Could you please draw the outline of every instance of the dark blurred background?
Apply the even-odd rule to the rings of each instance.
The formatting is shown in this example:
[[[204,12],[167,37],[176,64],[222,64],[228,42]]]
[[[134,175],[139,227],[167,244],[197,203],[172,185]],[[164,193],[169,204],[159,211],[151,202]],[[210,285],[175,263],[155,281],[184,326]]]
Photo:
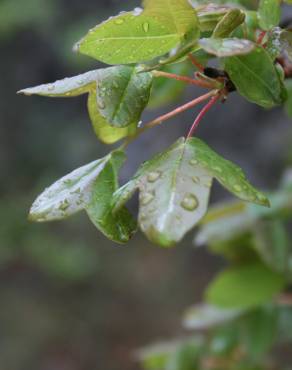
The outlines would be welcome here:
[[[138,1],[90,0],[0,0],[0,198],[0,370],[124,370],[139,369],[132,356],[136,349],[160,338],[168,338],[181,333],[181,315],[186,307],[200,300],[204,287],[223,262],[202,250],[196,250],[192,244],[193,232],[182,243],[172,250],[162,250],[148,243],[141,234],[137,234],[132,242],[125,246],[118,246],[108,241],[90,224],[85,215],[79,215],[65,222],[46,225],[29,224],[26,219],[30,204],[43,188],[70,171],[105,154],[109,149],[96,140],[86,110],[86,98],[65,99],[27,98],[15,95],[17,90],[84,72],[102,66],[96,62],[71,52],[72,46],[88,29],[111,15],[140,5]],[[281,109],[266,111],[246,102],[235,93],[225,105],[216,107],[203,122],[198,132],[217,151],[241,165],[256,186],[271,189],[276,188],[283,170],[292,162],[292,124]],[[146,134],[129,148],[129,160],[122,172],[122,183],[134,173],[139,163],[173,142],[176,138],[185,134],[196,113],[191,111]],[[213,201],[225,199],[228,194],[217,185],[214,190]],[[198,94],[198,90],[191,88],[180,98],[181,102]],[[163,111],[147,111],[144,120],[157,116]],[[135,210],[136,202],[132,201],[131,208]]]

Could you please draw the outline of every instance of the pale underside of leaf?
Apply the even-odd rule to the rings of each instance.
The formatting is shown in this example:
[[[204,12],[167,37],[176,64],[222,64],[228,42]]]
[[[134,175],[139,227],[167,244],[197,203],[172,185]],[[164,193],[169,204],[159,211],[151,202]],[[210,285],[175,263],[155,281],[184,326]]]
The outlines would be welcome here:
[[[251,41],[242,39],[234,38],[227,38],[223,39],[219,38],[204,38],[199,41],[199,45],[207,52],[220,58],[225,57],[237,55],[242,55],[250,53],[255,47],[255,44]]]
[[[99,230],[110,239],[120,243],[128,241],[135,229],[135,223],[125,208],[113,215],[110,209],[113,192],[118,188],[117,175],[117,171],[123,162],[125,157],[123,152],[114,152],[104,158],[93,162],[74,171],[59,180],[41,194],[34,203],[31,208],[29,217],[31,221],[40,222],[54,221],[63,219],[83,210],[86,210],[90,218]]]
[[[123,64],[143,62],[165,54],[178,45],[180,41],[179,35],[157,21],[153,18],[142,14],[138,15],[130,12],[112,18],[91,30],[80,42],[76,44],[76,50],[80,51],[81,53],[92,57],[108,64]]]

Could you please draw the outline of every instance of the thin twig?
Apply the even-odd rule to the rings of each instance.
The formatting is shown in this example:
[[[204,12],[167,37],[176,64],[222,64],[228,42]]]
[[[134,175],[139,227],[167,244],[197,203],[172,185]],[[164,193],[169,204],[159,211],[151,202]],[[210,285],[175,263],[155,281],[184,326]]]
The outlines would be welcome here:
[[[196,129],[200,123],[202,119],[205,115],[216,103],[221,97],[221,95],[222,94],[218,93],[214,96],[213,96],[207,104],[201,111],[194,122],[188,134],[187,138],[193,137],[192,136],[193,134]]]
[[[161,71],[156,71],[156,70],[151,73],[156,77],[163,77],[178,80],[176,81],[181,81],[190,84],[205,88],[214,89],[215,85],[201,80],[195,80],[186,76],[182,76],[174,74]]]
[[[190,60],[195,67],[202,72],[203,72],[205,67],[192,55],[194,54],[189,53],[188,56]]]

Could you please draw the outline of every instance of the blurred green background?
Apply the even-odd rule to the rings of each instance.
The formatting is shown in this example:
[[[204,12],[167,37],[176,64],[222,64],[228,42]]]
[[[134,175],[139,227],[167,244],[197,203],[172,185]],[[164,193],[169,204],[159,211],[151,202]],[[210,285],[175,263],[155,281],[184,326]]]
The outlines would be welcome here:
[[[200,300],[205,285],[223,263],[218,257],[208,255],[203,248],[197,251],[192,244],[192,233],[178,247],[171,250],[162,250],[149,244],[140,233],[126,246],[118,246],[106,240],[88,221],[85,215],[79,215],[65,222],[45,225],[27,223],[27,212],[36,195],[55,180],[68,172],[105,154],[109,149],[97,142],[87,115],[85,98],[51,100],[37,97],[27,98],[16,95],[16,91],[22,88],[48,82],[102,66],[95,61],[72,53],[72,45],[93,26],[111,15],[140,5],[138,1],[88,0],[0,0],[0,175],[0,370],[124,370],[139,369],[132,355],[136,349],[157,339],[171,337],[181,333],[181,314],[187,306]],[[280,109],[268,112],[250,104],[234,94],[224,106],[218,106],[203,123],[198,133],[222,154],[241,165],[257,186],[272,189],[277,187],[281,174],[292,161],[292,131],[291,122]],[[179,118],[148,133],[128,149],[129,160],[122,172],[122,183],[134,173],[139,163],[173,142],[177,137],[185,134],[194,116],[194,112],[187,112]],[[217,186],[212,201],[225,199],[226,193]],[[181,98],[181,102],[199,93],[192,87]],[[144,120],[154,117],[162,111],[147,111]],[[133,201],[129,204],[135,213],[137,202]]]

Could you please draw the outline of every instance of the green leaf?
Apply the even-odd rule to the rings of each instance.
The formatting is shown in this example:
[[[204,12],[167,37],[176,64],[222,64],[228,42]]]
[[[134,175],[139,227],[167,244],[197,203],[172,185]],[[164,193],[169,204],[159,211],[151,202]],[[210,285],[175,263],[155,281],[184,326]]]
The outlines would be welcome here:
[[[170,29],[174,33],[179,35],[182,40],[189,39],[198,39],[200,31],[199,28],[199,23],[195,9],[191,6],[188,0],[144,0],[143,3],[145,10],[142,14],[153,17],[162,24]]]
[[[213,179],[214,177],[225,187],[241,199],[266,206],[270,205],[267,198],[249,184],[240,168],[221,157],[200,140],[196,138],[185,139],[181,138],[165,152],[159,154],[151,160],[144,163],[130,182],[117,191],[114,198],[115,209],[119,209],[132,195],[136,190],[140,190],[139,224],[142,230],[147,236],[149,240],[162,246],[168,247],[180,241],[186,233],[198,223],[206,213]]]
[[[246,309],[256,307],[268,302],[285,287],[285,280],[282,275],[280,275],[272,271],[262,264],[258,263],[231,268],[219,274],[213,282],[209,286],[206,293],[206,299],[208,303],[224,308],[239,308]]]
[[[153,82],[153,86],[149,103],[148,108],[154,109],[170,103],[180,97],[185,89],[187,85],[183,82],[175,81],[171,79],[163,78],[155,78]],[[180,75],[188,75],[193,69],[191,63],[187,62],[182,62],[162,67],[160,70],[168,73],[172,73]]]
[[[197,14],[198,15],[200,28],[202,32],[211,31],[215,29],[217,25],[222,19],[230,10],[231,9],[229,6],[223,5],[219,5],[211,3],[212,4],[205,4],[200,6],[196,8]]]
[[[29,217],[31,221],[40,222],[54,221],[63,219],[83,210],[86,210],[91,220],[99,230],[111,240],[121,243],[127,242],[135,230],[135,223],[125,208],[121,208],[118,212],[113,215],[110,207],[114,191],[118,188],[117,171],[125,159],[124,153],[119,151],[115,151],[103,158],[95,161],[76,170],[62,178],[47,189],[38,197],[32,206]]]
[[[285,82],[285,86],[287,91],[288,97],[287,95],[287,100],[285,102],[285,110],[290,119],[291,117],[292,119],[292,79],[287,79]]]
[[[258,222],[257,221],[257,225],[254,229],[255,237],[255,248],[259,254],[262,260],[273,270],[280,273],[285,274],[288,278],[292,279],[292,250],[291,243],[284,225],[280,220],[273,220],[275,219],[267,220],[269,219]]]
[[[116,17],[113,17],[92,29],[89,32],[81,41],[76,44],[75,49],[81,53],[89,56],[108,64],[125,64],[143,62],[165,54],[180,43],[180,35],[167,27],[152,17],[142,14],[138,15],[132,12],[128,12]]]
[[[135,134],[137,130],[137,123],[131,124],[124,128],[112,127],[100,113],[97,106],[97,98],[96,89],[93,88],[88,97],[88,110],[89,114],[96,136],[104,143],[108,144],[112,144],[128,136],[131,136]]]
[[[222,324],[233,320],[241,315],[243,311],[236,309],[224,309],[214,306],[206,304],[199,304],[192,307],[188,310],[184,316],[183,324],[185,328],[193,330],[204,330],[209,329]]]
[[[259,24],[262,29],[267,31],[276,26],[279,24],[281,16],[281,12],[280,1],[278,0],[260,0],[258,13],[259,23]]]
[[[205,51],[218,57],[225,57],[239,55],[247,54],[251,52],[255,48],[255,44],[249,40],[234,38],[224,38],[226,39],[218,38],[204,38],[199,40],[199,44]]]
[[[241,336],[242,344],[246,347],[246,351],[253,360],[258,360],[270,350],[274,344],[277,335],[278,313],[277,309],[273,306],[268,305],[251,312],[245,317],[243,319],[241,323]]]
[[[43,96],[56,97],[73,97],[84,94],[89,93],[88,108],[90,117],[92,121],[94,129],[98,137],[105,143],[113,143],[135,132],[142,113],[148,102],[150,94],[152,82],[152,74],[138,72],[137,67],[125,66],[117,66],[108,68],[91,71],[81,75],[50,83],[22,90],[18,92],[27,95],[31,95],[35,94]],[[124,130],[120,128],[128,126]]]
[[[240,94],[250,101],[266,108],[270,108],[276,105],[282,104],[282,85],[279,76],[272,60],[267,52],[262,47],[256,47],[252,52],[246,55],[229,57],[225,61],[225,68],[235,86]]]
[[[245,13],[239,9],[230,9],[218,23],[215,28],[212,35],[212,38],[223,38],[227,37],[239,26],[244,22],[245,18]]]
[[[101,114],[107,121],[111,125],[117,127],[125,127],[135,122],[139,122],[142,113],[149,101],[152,82],[152,75],[149,73],[139,73],[136,67],[124,66],[118,66],[105,69],[98,75],[97,103]]]

